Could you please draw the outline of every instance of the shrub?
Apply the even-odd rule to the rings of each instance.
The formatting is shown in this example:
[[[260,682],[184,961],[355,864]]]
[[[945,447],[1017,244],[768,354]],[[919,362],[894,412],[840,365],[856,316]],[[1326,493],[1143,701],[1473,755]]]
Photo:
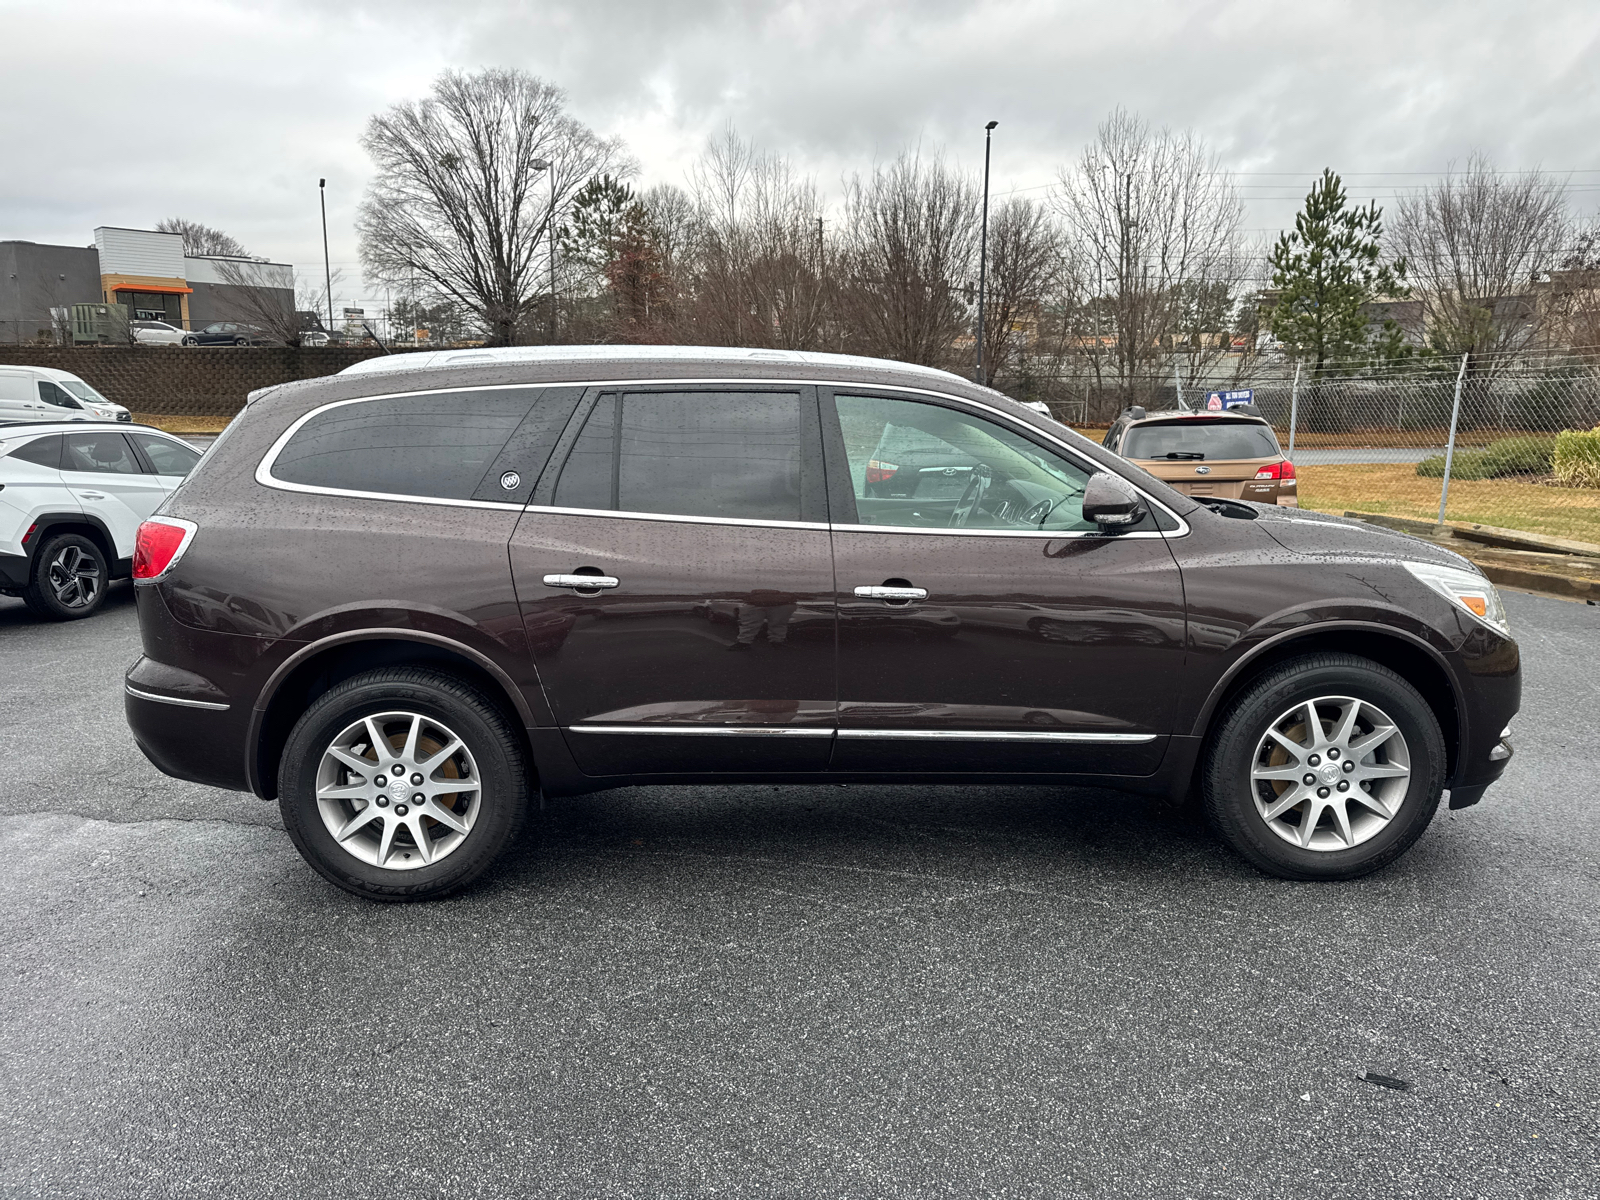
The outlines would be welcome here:
[[[1452,479],[1473,481],[1522,474],[1544,475],[1550,472],[1557,439],[1541,435],[1526,435],[1497,440],[1483,450],[1457,451],[1451,469]],[[1435,455],[1418,462],[1416,475],[1429,478],[1443,478],[1445,463],[1445,455]]]
[[[1558,483],[1575,487],[1600,488],[1600,425],[1590,431],[1566,431],[1557,435],[1551,468]]]

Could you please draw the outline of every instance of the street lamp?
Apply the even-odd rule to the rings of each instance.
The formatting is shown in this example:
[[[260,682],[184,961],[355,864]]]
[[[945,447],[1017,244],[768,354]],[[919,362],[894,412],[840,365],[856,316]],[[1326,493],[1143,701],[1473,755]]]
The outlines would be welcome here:
[[[536,171],[548,172],[550,187],[550,198],[546,224],[546,233],[549,240],[549,273],[550,307],[548,323],[548,344],[554,344],[556,335],[555,236],[553,221],[555,190],[555,181],[551,161],[543,158],[535,158],[530,165]]]
[[[983,347],[985,331],[985,315],[987,218],[989,196],[990,148],[992,131],[998,124],[998,120],[990,120],[985,127],[985,158],[981,232],[980,239],[980,277],[978,295],[976,366],[975,379],[981,385],[985,383],[983,357]]]
[[[324,246],[325,268],[325,282],[329,322],[328,329],[329,335],[333,332],[334,322],[331,283],[331,265],[329,257],[326,215],[325,188],[326,178],[319,178],[319,194],[321,209],[322,230]]]

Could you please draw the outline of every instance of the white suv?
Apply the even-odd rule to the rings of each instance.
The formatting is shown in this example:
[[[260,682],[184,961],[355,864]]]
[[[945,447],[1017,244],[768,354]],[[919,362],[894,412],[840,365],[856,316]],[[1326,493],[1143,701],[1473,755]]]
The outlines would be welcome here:
[[[0,422],[0,594],[21,596],[36,614],[61,621],[89,616],[102,604],[109,581],[129,577],[137,530],[199,461],[200,453],[179,438],[145,425],[87,428],[79,422]]]

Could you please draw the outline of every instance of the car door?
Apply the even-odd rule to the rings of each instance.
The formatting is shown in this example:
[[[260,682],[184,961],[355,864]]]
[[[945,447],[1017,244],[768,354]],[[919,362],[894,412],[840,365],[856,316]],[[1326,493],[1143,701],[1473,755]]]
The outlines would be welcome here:
[[[1181,527],[1172,515],[1151,516],[1131,531],[1108,535],[1081,517],[1082,492],[1093,466],[994,412],[953,400],[900,392],[839,389],[823,405],[839,608],[839,732],[832,765],[841,771],[1084,772],[1142,775],[1155,771],[1165,750],[1184,656],[1184,607],[1179,572],[1159,524]],[[975,461],[958,493],[942,473],[925,474],[914,486],[890,487],[883,473],[896,463],[871,463],[878,446],[933,441]]]
[[[614,388],[590,394],[577,412],[511,541],[511,561],[528,640],[552,710],[581,769],[595,775],[677,772],[824,771],[834,724],[834,588],[815,393],[810,387],[746,384]]]
[[[58,415],[40,399],[34,376],[20,371],[0,370],[0,420],[35,421],[56,419]]]
[[[111,534],[118,559],[131,557],[138,525],[152,514],[170,490],[153,474],[148,472],[123,432],[107,429],[102,432],[66,433],[62,458],[62,480],[87,512],[100,518]]]

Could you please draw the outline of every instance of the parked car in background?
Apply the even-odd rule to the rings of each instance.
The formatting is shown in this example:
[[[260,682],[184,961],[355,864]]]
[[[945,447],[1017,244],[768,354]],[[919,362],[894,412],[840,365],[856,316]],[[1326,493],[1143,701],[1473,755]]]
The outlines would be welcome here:
[[[328,346],[330,342],[330,334],[320,330],[307,330],[300,333],[300,344],[305,347],[319,348]]]
[[[1392,862],[1423,834],[1448,787],[1452,809],[1474,804],[1505,768],[1520,694],[1519,654],[1494,587],[1464,559],[1426,541],[1340,519],[1179,492],[1124,459],[988,389],[933,368],[827,354],[682,347],[574,346],[396,354],[256,394],[177,493],[139,530],[134,575],[144,654],[125,674],[125,709],[138,746],[167,775],[276,800],[297,849],[330,882],[373,899],[419,899],[456,890],[485,870],[528,818],[530,800],[642,783],[1032,783],[1103,786],[1179,800],[1198,789],[1215,830],[1255,866],[1290,879],[1350,879]],[[887,455],[924,456],[940,483],[907,496],[875,486],[868,472]]]
[[[0,365],[0,422],[27,421],[131,421],[131,413],[123,406],[109,400],[76,375],[59,369],[14,365]]]
[[[138,525],[155,511],[199,460],[199,452],[175,436],[147,426],[87,429],[81,424],[58,422],[0,425],[0,594],[19,596],[40,616],[60,620],[88,617],[102,604],[109,581],[130,576]]]
[[[198,330],[187,333],[182,344],[189,346],[224,345],[242,346],[271,344],[276,340],[266,331],[256,326],[235,322],[214,322]]]
[[[1148,412],[1138,405],[1124,412],[1107,431],[1103,446],[1134,462],[1179,491],[1195,497],[1214,497],[1299,507],[1294,464],[1283,454],[1271,425],[1250,406],[1239,406],[1226,412]]]
[[[152,320],[135,320],[130,322],[130,327],[134,340],[140,344],[161,345],[185,345],[186,331],[167,322]]]

